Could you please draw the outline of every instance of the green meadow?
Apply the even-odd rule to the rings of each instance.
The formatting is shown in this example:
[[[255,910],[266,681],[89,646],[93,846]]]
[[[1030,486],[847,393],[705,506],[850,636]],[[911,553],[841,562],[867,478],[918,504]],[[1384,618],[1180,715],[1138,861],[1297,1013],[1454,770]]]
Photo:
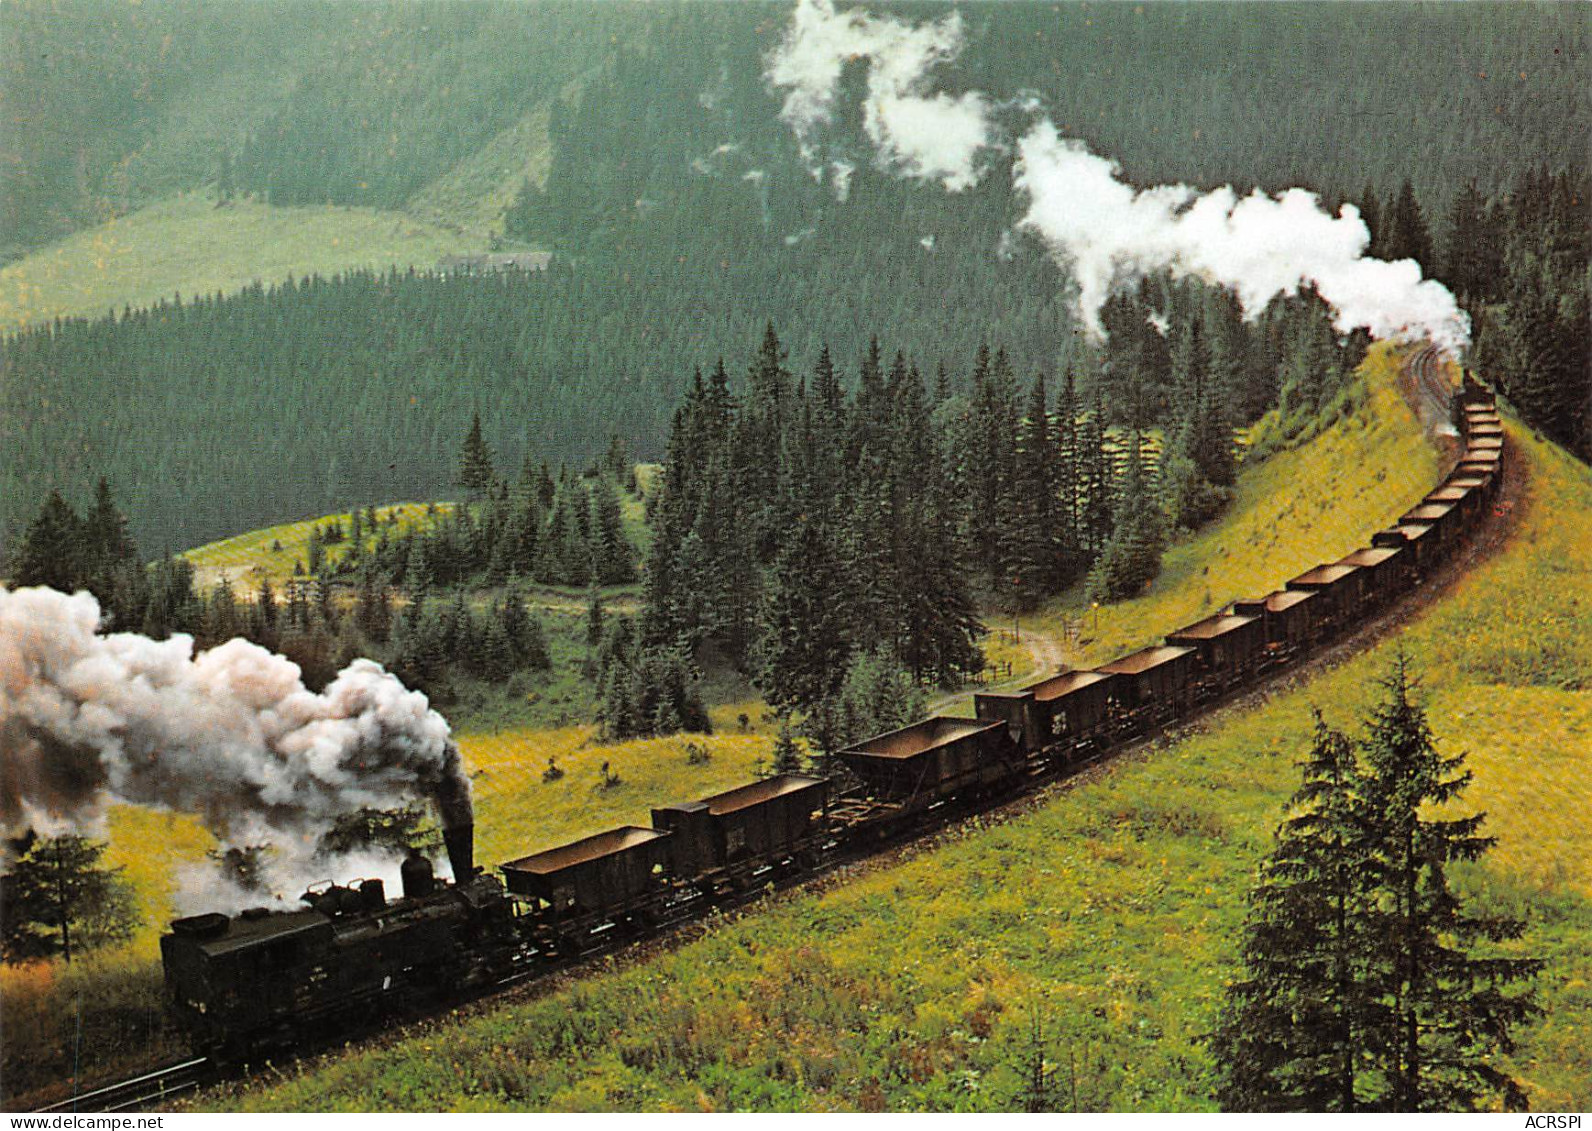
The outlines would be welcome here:
[[[183,300],[234,292],[256,283],[268,285],[313,274],[325,276],[360,268],[432,268],[446,254],[485,250],[483,238],[405,213],[347,206],[277,207],[241,198],[220,206],[204,191],[182,193],[65,238],[0,269],[0,332],[68,317],[97,317],[129,307],[144,308],[179,294]]]

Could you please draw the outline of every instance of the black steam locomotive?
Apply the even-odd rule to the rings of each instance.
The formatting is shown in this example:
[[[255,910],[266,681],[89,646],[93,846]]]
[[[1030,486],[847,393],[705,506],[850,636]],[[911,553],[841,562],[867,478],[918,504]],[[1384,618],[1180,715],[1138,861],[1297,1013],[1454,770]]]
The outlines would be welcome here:
[[[176,921],[162,943],[168,994],[198,1051],[239,1057],[264,1043],[293,1041],[355,1016],[484,987],[695,915],[782,877],[809,875],[878,841],[914,833],[1055,778],[1311,654],[1404,594],[1439,567],[1491,506],[1502,475],[1503,431],[1491,394],[1468,378],[1452,412],[1466,448],[1446,481],[1364,548],[1293,578],[1279,591],[1234,605],[1169,635],[1164,642],[1091,670],[1062,672],[1016,692],[975,696],[976,719],[933,717],[838,752],[835,777],[784,774],[694,802],[653,809],[651,827],[622,827],[501,865],[502,881],[474,869],[469,825],[444,829],[455,883],[441,883],[418,855],[404,862],[402,895],[391,900],[378,881],[307,892],[303,911],[201,915]]]

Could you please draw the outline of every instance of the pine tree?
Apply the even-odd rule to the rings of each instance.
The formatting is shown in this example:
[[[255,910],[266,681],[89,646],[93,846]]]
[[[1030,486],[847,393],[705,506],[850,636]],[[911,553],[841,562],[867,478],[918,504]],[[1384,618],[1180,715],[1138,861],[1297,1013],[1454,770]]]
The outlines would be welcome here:
[[[810,519],[800,523],[773,564],[763,599],[757,653],[758,683],[771,707],[808,711],[838,687],[849,651],[844,610],[839,600],[842,580],[835,554],[818,523]]]
[[[1428,274],[1436,267],[1429,230],[1417,201],[1412,183],[1407,178],[1403,183],[1387,218],[1388,233],[1383,258],[1391,260],[1414,259]]]
[[[1060,451],[1050,419],[1048,400],[1043,374],[1036,375],[1019,429],[1012,501],[1015,508],[1008,520],[1014,528],[1011,536],[1015,553],[1011,578],[1014,607],[1027,609],[1052,592],[1063,575],[1059,535],[1064,526],[1060,514]]]
[[[801,772],[804,767],[801,749],[796,741],[791,729],[788,715],[782,717],[780,727],[772,753],[770,771],[772,775],[792,774]]]
[[[1114,526],[1114,511],[1111,486],[1112,482],[1111,462],[1106,448],[1105,419],[1099,383],[1095,385],[1092,411],[1086,417],[1079,436],[1079,447],[1082,497],[1081,528],[1084,548],[1091,557],[1101,554],[1109,540]]]
[[[1353,745],[1318,720],[1314,747],[1275,849],[1260,871],[1243,948],[1245,972],[1232,986],[1213,1039],[1223,1107],[1247,1110],[1468,1111],[1498,1102],[1516,1110],[1526,1104],[1522,1088],[1494,1062],[1514,1048],[1513,1030],[1537,1010],[1526,982],[1541,965],[1536,960],[1500,957],[1497,945],[1519,938],[1524,925],[1503,917],[1469,912],[1448,883],[1447,865],[1479,859],[1495,842],[1479,834],[1483,816],[1440,817],[1471,781],[1462,756],[1444,757],[1437,749],[1423,710],[1414,700],[1406,658],[1400,653],[1367,720],[1365,736]]]
[[[60,953],[68,963],[81,951],[130,938],[139,923],[135,893],[121,876],[122,868],[104,868],[100,862],[108,845],[79,836],[71,835],[51,838],[34,838],[25,844],[0,882],[0,944],[7,962]]]
[[[619,499],[612,483],[606,479],[600,478],[593,483],[592,492],[594,505],[593,530],[589,557],[592,563],[593,581],[603,585],[627,584],[635,579],[635,567],[632,549],[624,533]]]
[[[456,483],[478,498],[489,489],[495,478],[492,450],[483,437],[479,411],[472,415],[472,423],[459,455]]]
[[[1539,961],[1474,955],[1475,945],[1518,939],[1524,924],[1503,917],[1469,913],[1450,886],[1446,867],[1455,862],[1476,860],[1495,844],[1495,838],[1479,835],[1484,815],[1448,818],[1430,812],[1457,799],[1473,779],[1463,755],[1445,756],[1438,751],[1423,708],[1416,701],[1406,658],[1402,652],[1381,684],[1383,695],[1370,712],[1361,749],[1364,766],[1363,788],[1372,847],[1367,871],[1381,898],[1367,920],[1367,935],[1376,941],[1368,988],[1379,995],[1380,1009],[1366,1029],[1366,1043],[1376,1066],[1376,1106],[1401,1112],[1473,1110],[1495,1096],[1511,1109],[1525,1108],[1524,1090],[1491,1060],[1514,1049],[1512,1030],[1536,1010],[1529,994],[1509,988],[1536,973]]]
[[[1097,596],[1118,600],[1137,596],[1159,572],[1164,540],[1160,511],[1145,471],[1141,437],[1135,431],[1131,440],[1126,468],[1122,480],[1112,533],[1097,563],[1091,588]]]
[[[1302,767],[1304,783],[1288,804],[1289,815],[1276,831],[1276,846],[1263,863],[1249,897],[1251,909],[1242,946],[1244,974],[1230,989],[1212,1045],[1220,1077],[1218,1098],[1224,1110],[1353,1112],[1361,1107],[1355,1081],[1365,1067],[1365,956],[1376,941],[1363,935],[1372,897],[1361,870],[1367,851],[1358,794],[1359,777],[1352,742],[1327,726],[1318,712],[1313,747]]]
[[[82,582],[86,564],[84,560],[85,540],[82,521],[58,490],[52,490],[16,548],[9,568],[10,582],[15,587],[46,586],[65,592],[74,592]]]

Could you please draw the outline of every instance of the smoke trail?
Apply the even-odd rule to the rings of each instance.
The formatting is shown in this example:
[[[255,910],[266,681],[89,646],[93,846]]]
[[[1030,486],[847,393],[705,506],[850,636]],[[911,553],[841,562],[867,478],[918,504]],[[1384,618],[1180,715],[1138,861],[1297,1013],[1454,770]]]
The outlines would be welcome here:
[[[0,827],[11,836],[30,826],[51,834],[98,826],[105,802],[115,800],[197,814],[224,843],[274,842],[301,852],[341,815],[363,807],[387,809],[422,796],[434,802],[445,828],[470,823],[469,787],[446,722],[425,700],[368,659],[353,662],[319,695],[304,687],[296,664],[240,639],[195,655],[191,638],[179,635],[161,643],[135,634],[98,635],[99,606],[87,592],[71,596],[50,589],[0,590]]]
[[[979,151],[989,145],[991,104],[984,94],[972,91],[955,97],[942,93],[924,95],[928,72],[939,63],[956,57],[962,47],[963,29],[959,12],[918,28],[887,18],[874,18],[858,8],[838,15],[829,0],[801,0],[793,13],[791,28],[782,46],[770,58],[766,77],[773,86],[790,89],[781,116],[795,131],[803,157],[816,179],[824,172],[813,137],[832,120],[836,89],[847,60],[866,58],[870,67],[863,128],[875,146],[882,166],[922,179],[937,181],[953,192],[976,185],[982,174],[974,164]],[[842,187],[850,169],[836,170]]]
[[[1410,259],[1391,263],[1365,257],[1370,235],[1355,206],[1345,205],[1336,217],[1324,212],[1316,195],[1296,188],[1273,197],[1257,191],[1241,198],[1230,187],[1203,194],[1185,185],[1171,185],[1139,190],[1123,181],[1116,163],[1090,152],[1084,142],[1061,137],[1052,121],[1033,121],[1014,145],[1013,182],[1029,206],[1018,227],[1037,236],[1078,281],[1077,309],[1085,324],[1099,334],[1099,309],[1112,292],[1155,270],[1198,275],[1235,289],[1247,315],[1254,316],[1275,296],[1312,284],[1333,307],[1340,332],[1364,326],[1376,337],[1426,337],[1453,353],[1469,344],[1469,320],[1443,285],[1422,278],[1421,266]],[[964,37],[959,15],[918,27],[856,9],[837,14],[831,0],[798,0],[785,38],[768,58],[765,78],[776,89],[787,91],[780,117],[792,127],[808,166],[822,166],[819,136],[832,120],[840,75],[848,60],[865,59],[870,67],[865,127],[883,167],[961,190],[982,179],[981,155],[1009,150],[994,121],[995,102],[977,91],[954,97],[926,94],[930,70],[958,54]],[[1031,99],[1018,107],[1032,113],[1038,106]]]

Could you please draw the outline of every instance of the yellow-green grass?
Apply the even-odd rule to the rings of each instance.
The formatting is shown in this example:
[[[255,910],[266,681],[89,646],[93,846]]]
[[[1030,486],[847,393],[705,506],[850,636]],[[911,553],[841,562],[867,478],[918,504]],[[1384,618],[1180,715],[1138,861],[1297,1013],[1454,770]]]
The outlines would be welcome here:
[[[739,731],[732,718],[718,720],[717,733],[600,744],[589,726],[460,736],[460,747],[470,769],[476,798],[477,858],[484,864],[496,864],[625,824],[651,826],[651,807],[701,798],[754,780],[756,765],[769,762],[772,742],[766,734]],[[564,776],[546,783],[541,779],[551,757]],[[604,789],[601,768],[605,761],[621,783]],[[693,765],[688,759],[691,745],[707,752],[709,761]]]
[[[185,552],[182,556],[195,567],[199,587],[208,589],[224,576],[241,595],[257,593],[260,581],[269,580],[278,590],[293,575],[296,564],[307,562],[309,537],[312,530],[332,522],[340,522],[346,537],[351,525],[348,511],[247,532]],[[408,502],[377,507],[377,516],[382,528],[398,534],[430,523],[435,517],[428,513],[428,504]],[[347,540],[326,547],[328,566],[347,554],[349,547]],[[379,531],[364,536],[364,549],[374,548],[379,537]],[[450,513],[454,503],[434,503],[437,514]],[[394,512],[399,519],[391,529],[386,525]]]
[[[1061,1106],[1160,1110],[1209,1109],[1213,1066],[1201,1041],[1233,974],[1246,891],[1297,776],[1317,706],[1338,726],[1354,729],[1396,647],[1403,646],[1423,681],[1433,729],[1444,752],[1468,751],[1475,780],[1456,808],[1485,811],[1501,845],[1478,865],[1455,869],[1462,892],[1486,908],[1528,917],[1522,949],[1548,960],[1538,986],[1544,1015],[1523,1030],[1520,1051],[1504,1066],[1524,1080],[1537,1110],[1580,1110],[1592,1103],[1592,895],[1583,817],[1592,805],[1592,744],[1585,741],[1592,684],[1592,474],[1511,425],[1512,457],[1527,465],[1532,479],[1505,546],[1370,653],[1276,689],[1258,708],[1230,708],[1198,729],[1122,758],[994,828],[974,821],[937,848],[712,927],[703,938],[668,953],[463,1022],[444,1022],[378,1049],[307,1067],[288,1080],[206,1097],[200,1106],[263,1110],[1012,1108],[1035,1014],[1044,1018],[1051,1062],[1063,1065]]]
[[[281,208],[241,199],[220,208],[202,193],[184,193],[68,237],[0,270],[0,332],[71,316],[101,317],[109,310],[145,307],[179,293],[185,298],[234,292],[257,281],[268,285],[311,274],[328,275],[357,268],[432,267],[446,254],[482,250],[479,241],[403,213],[339,206]]]

